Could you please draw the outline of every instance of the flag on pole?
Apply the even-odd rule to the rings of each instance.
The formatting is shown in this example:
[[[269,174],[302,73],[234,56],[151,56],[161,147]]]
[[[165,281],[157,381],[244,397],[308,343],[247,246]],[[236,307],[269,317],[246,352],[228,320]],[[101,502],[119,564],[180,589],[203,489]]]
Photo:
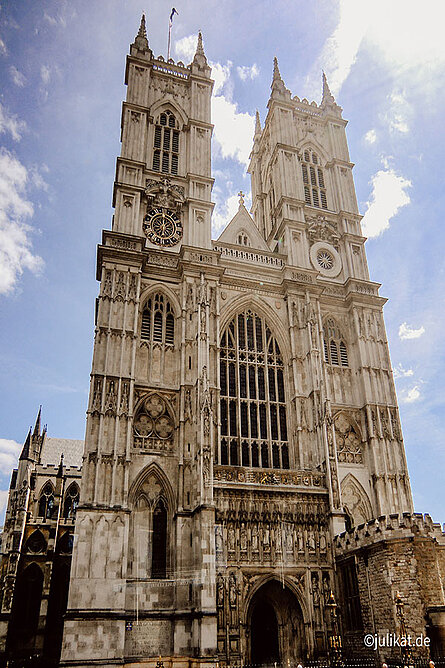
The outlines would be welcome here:
[[[169,20],[170,24],[170,28],[172,25],[172,23],[174,15],[175,14],[179,15],[176,9],[174,8],[172,8]]]
[[[176,9],[173,7],[169,18],[169,22],[168,41],[168,53],[167,60],[170,60],[171,36],[171,33],[172,23],[174,15],[175,14],[179,15]]]

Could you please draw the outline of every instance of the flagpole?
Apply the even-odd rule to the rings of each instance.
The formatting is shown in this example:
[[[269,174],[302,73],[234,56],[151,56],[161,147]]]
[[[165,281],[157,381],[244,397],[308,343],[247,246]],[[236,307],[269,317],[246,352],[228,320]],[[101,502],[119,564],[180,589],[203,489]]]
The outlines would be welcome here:
[[[168,49],[167,62],[170,58],[171,38],[171,36],[172,21],[170,20],[169,19],[169,24],[168,39]]]
[[[171,40],[171,33],[172,25],[174,14],[178,14],[177,10],[174,8],[172,8],[171,13],[169,19],[168,43],[167,56],[167,61],[170,60]]]

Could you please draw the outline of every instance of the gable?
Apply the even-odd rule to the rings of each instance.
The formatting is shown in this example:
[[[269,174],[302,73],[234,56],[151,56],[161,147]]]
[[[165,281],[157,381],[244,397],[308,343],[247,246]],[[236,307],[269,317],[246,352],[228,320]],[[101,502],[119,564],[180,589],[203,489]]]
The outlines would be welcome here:
[[[243,204],[240,204],[238,211],[223,231],[217,240],[219,242],[247,247],[259,250],[271,251],[261,235],[252,218]],[[248,243],[244,243],[247,237]]]

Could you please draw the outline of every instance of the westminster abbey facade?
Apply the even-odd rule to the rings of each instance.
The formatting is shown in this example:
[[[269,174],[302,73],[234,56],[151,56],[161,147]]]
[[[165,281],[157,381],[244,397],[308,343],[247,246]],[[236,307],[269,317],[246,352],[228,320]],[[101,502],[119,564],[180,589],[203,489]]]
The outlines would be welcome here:
[[[36,654],[46,666],[155,666],[160,660],[171,668],[277,662],[289,666],[328,655],[333,626],[332,603],[335,598],[345,654],[365,654],[363,634],[399,632],[395,598],[400,591],[408,630],[431,637],[431,648],[417,650],[422,656],[443,652],[445,625],[445,533],[428,517],[415,515],[382,311],[385,300],[369,276],[342,113],[324,77],[321,104],[293,97],[281,78],[276,59],[264,126],[257,115],[249,169],[252,186],[252,211],[248,213],[241,193],[239,210],[216,241],[211,238],[212,197],[211,150],[211,74],[200,35],[191,65],[152,55],[143,20],[126,62],[127,97],[122,111],[122,150],[117,162],[111,230],[104,230],[98,250],[97,275],[100,285],[83,461],[71,442],[52,442],[37,424],[13,476],[3,539],[0,639],[4,658]]]

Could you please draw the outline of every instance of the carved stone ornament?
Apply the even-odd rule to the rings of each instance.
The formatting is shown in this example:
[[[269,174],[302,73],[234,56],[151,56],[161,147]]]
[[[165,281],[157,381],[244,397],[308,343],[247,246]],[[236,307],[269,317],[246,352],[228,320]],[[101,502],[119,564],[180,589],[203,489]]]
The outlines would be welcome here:
[[[318,215],[314,217],[307,218],[307,222],[309,223],[308,234],[311,245],[317,241],[324,241],[330,243],[338,251],[338,244],[340,237],[337,228],[337,224],[333,221],[329,221],[324,215]]]
[[[340,413],[335,420],[335,426],[337,450],[338,461],[344,463],[350,463],[363,464],[363,456],[360,438],[356,430],[344,414]]]
[[[138,409],[133,425],[134,447],[149,451],[171,451],[173,444],[174,421],[168,411],[166,403],[159,395],[155,394],[148,397]]]
[[[144,193],[148,200],[147,211],[155,207],[167,208],[175,210],[179,213],[185,201],[184,191],[184,187],[171,183],[169,178],[164,178],[160,181],[152,180],[147,180]]]

